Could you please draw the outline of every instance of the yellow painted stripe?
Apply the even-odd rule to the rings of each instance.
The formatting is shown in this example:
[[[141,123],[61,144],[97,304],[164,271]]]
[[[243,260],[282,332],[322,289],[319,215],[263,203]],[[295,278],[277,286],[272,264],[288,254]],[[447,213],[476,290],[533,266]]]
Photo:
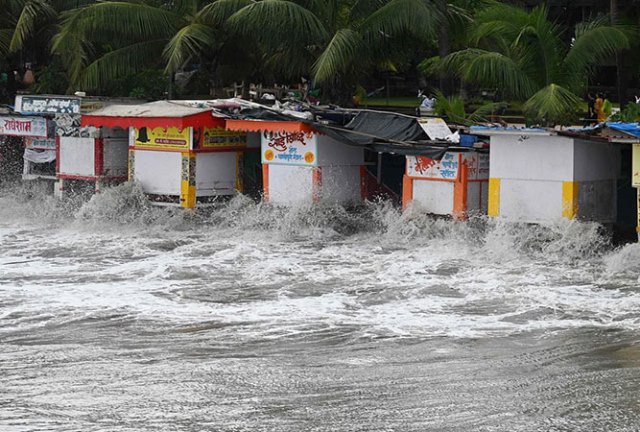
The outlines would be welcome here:
[[[243,162],[244,152],[236,152],[236,188],[239,193],[244,193],[243,172]]]
[[[563,217],[569,219],[573,219],[577,217],[578,213],[578,200],[579,182],[564,181],[562,187],[562,206],[563,204],[562,215]]]
[[[500,190],[501,178],[490,178],[489,181],[488,204],[488,215],[492,217],[497,217],[500,213]]]
[[[195,154],[186,152],[182,154],[181,190],[180,203],[183,208],[195,208],[196,204],[196,195],[195,172]]]

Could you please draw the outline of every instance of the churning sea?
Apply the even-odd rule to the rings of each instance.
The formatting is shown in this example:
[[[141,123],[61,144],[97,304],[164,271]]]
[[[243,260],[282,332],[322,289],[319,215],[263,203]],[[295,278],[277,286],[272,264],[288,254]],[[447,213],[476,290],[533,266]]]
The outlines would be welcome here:
[[[0,187],[0,432],[48,431],[465,431],[640,431],[640,245],[612,246],[597,225],[573,222],[544,226],[513,225],[479,218],[464,223],[427,217],[414,207],[403,214],[387,203],[372,203],[357,212],[330,205],[279,210],[241,196],[215,208],[198,213],[150,206],[137,188],[127,185],[109,190],[87,202],[77,198],[62,203],[36,187],[8,186]]]

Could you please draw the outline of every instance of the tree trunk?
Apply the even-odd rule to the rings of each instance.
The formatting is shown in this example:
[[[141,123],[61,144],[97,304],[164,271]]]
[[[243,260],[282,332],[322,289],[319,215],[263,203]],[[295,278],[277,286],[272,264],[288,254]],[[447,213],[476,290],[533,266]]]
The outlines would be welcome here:
[[[624,69],[624,64],[623,60],[625,53],[624,52],[616,54],[616,91],[618,100],[622,109],[627,103],[627,96],[625,90],[628,83],[628,75]],[[612,25],[617,25],[619,22],[619,15],[618,0],[610,0],[610,17]]]
[[[437,5],[439,13],[441,17],[438,30],[438,53],[440,58],[446,57],[451,51],[451,44],[448,24],[446,21],[447,7],[448,9],[447,0],[437,0]],[[439,85],[440,89],[446,96],[450,96],[453,91],[453,80],[450,74],[442,74],[439,78]]]

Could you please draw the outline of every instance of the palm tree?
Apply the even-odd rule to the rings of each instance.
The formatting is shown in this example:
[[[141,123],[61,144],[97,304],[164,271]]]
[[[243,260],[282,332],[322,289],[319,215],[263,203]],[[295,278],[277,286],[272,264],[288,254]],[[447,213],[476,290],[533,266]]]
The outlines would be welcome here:
[[[402,50],[399,45],[400,39],[384,33],[369,23],[368,17],[385,3],[381,0],[263,0],[253,2],[241,9],[229,18],[229,27],[239,35],[252,35],[266,53],[265,63],[274,68],[277,75],[286,78],[309,76],[317,83],[322,83],[337,98],[343,97],[365,76],[377,68],[389,68],[393,62],[402,56]]]
[[[0,21],[0,56],[3,60],[4,66],[19,70],[27,64],[44,73],[41,77],[47,76],[52,77],[62,71],[60,65],[53,60],[50,51],[50,41],[57,30],[60,14],[69,8],[74,8],[95,0],[0,0],[0,7],[3,11]],[[44,79],[34,87],[49,91],[60,89],[59,79]]]
[[[453,47],[459,47],[466,46],[466,32],[473,15],[476,11],[494,4],[495,0],[391,0],[370,16],[365,24],[369,29],[381,32],[388,35],[405,35],[404,40],[413,40],[420,45],[436,48],[437,58],[442,59],[450,53]],[[453,91],[451,75],[442,73],[439,77],[440,82],[439,87],[444,94],[449,94]]]
[[[439,66],[456,74],[467,82],[499,89],[504,96],[524,101],[523,109],[530,119],[548,123],[566,122],[568,113],[575,113],[580,100],[579,94],[583,91],[594,66],[607,59],[621,49],[629,48],[629,39],[624,29],[599,21],[584,23],[577,26],[575,35],[568,44],[563,41],[561,28],[549,20],[546,8],[538,6],[529,12],[516,7],[502,4],[494,6],[478,13],[471,34],[475,46],[455,52],[447,56]]]
[[[200,0],[178,0],[171,2],[159,0],[123,0],[98,2],[73,10],[65,14],[60,30],[53,40],[52,53],[68,59],[67,68],[71,85],[87,90],[97,90],[105,88],[110,81],[122,78],[146,69],[163,69],[169,74],[174,73],[196,57],[204,53],[219,50],[225,38],[220,29],[225,20],[241,7],[248,4],[251,0],[220,0],[205,4]]]

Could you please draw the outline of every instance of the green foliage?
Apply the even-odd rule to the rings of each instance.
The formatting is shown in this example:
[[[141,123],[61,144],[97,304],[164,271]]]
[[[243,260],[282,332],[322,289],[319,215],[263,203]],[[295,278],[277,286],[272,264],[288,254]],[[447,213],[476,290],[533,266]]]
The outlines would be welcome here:
[[[593,71],[593,66],[621,50],[629,47],[628,33],[624,28],[606,25],[602,20],[580,26],[570,46],[565,45],[560,27],[548,19],[546,7],[538,7],[528,12],[517,7],[504,4],[498,4],[478,12],[469,38],[476,45],[451,54],[436,65],[427,65],[432,69],[452,71],[464,81],[498,89],[503,96],[525,102],[524,110],[529,119],[547,124],[565,123],[572,120],[579,99],[577,95],[582,92],[589,76]]]
[[[618,122],[627,122],[631,123],[640,121],[640,104],[636,103],[629,103],[624,109],[617,113],[612,115],[609,121]]]
[[[52,62],[48,65],[39,70],[36,71],[36,81],[33,86],[33,90],[35,93],[46,94],[65,94],[67,87],[66,78],[64,68],[59,58],[54,58]]]
[[[164,99],[167,93],[169,79],[162,70],[157,69],[155,70],[146,70],[134,76],[127,80],[130,89],[127,96],[134,98],[151,100]]]
[[[450,122],[465,125],[471,125],[475,123],[490,121],[490,117],[497,111],[505,109],[507,104],[503,102],[494,103],[496,102],[485,103],[480,106],[473,112],[467,113],[464,99],[459,96],[446,96],[439,90],[436,94],[436,100],[434,108],[437,115],[442,116],[446,116]]]
[[[567,124],[574,122],[577,118],[577,111],[582,100],[567,89],[555,84],[550,84],[537,92],[524,103],[523,108],[525,113],[530,120],[540,124],[558,123]]]

